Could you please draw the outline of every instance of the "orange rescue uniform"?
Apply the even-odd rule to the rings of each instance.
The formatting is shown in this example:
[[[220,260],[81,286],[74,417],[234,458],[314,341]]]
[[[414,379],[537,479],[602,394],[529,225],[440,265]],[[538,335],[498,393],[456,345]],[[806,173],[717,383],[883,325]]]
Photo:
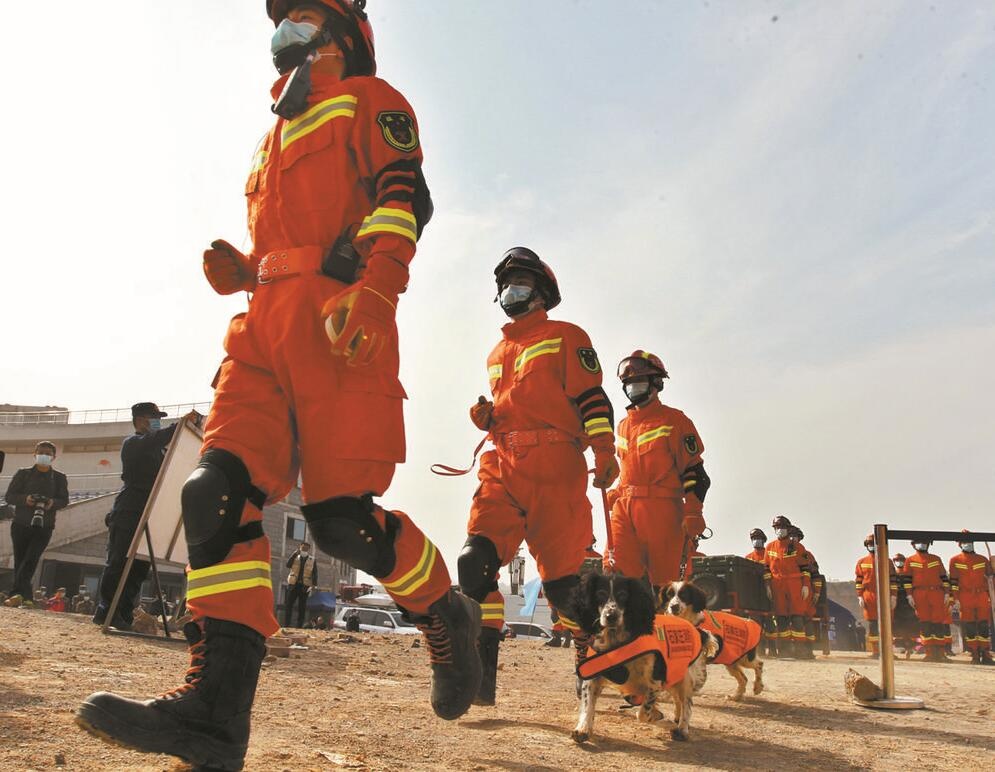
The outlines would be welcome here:
[[[863,617],[870,623],[867,638],[872,645],[872,650],[878,653],[880,641],[878,625],[878,603],[874,555],[868,554],[861,557],[855,565],[855,589],[858,599],[863,599]],[[888,560],[890,579],[890,596],[897,599],[898,579],[892,562]]]
[[[473,498],[467,531],[469,536],[483,535],[495,545],[501,565],[507,565],[525,540],[543,583],[579,573],[592,540],[592,510],[587,494],[587,468],[584,447],[612,450],[614,443],[610,405],[601,387],[602,372],[588,335],[576,325],[549,319],[544,310],[538,310],[502,326],[503,337],[486,360],[494,405],[489,433],[495,447],[482,455],[478,475],[480,484]],[[561,621],[576,633],[575,623],[561,615]],[[495,589],[485,599],[485,605],[501,595]],[[501,628],[494,619],[485,619],[485,626]]]
[[[732,664],[757,647],[761,639],[762,631],[761,625],[754,621],[728,612],[705,610],[702,622],[697,626],[716,636],[719,642],[719,651],[711,662],[724,665]]]
[[[237,455],[247,467],[253,484],[265,492],[268,503],[282,500],[302,474],[305,500],[312,503],[333,498],[384,494],[405,454],[402,405],[405,394],[398,377],[399,358],[396,328],[377,359],[365,367],[348,366],[345,357],[332,356],[322,320],[323,304],[348,286],[320,272],[322,255],[346,232],[367,264],[388,262],[403,271],[414,255],[417,227],[411,204],[422,157],[414,116],[405,98],[382,80],[372,77],[336,78],[315,73],[306,112],[290,120],[279,118],[257,148],[245,189],[253,263],[261,264],[258,284],[247,311],[233,318],[224,343],[227,354],[215,379],[215,398],[205,428],[203,449],[220,448]],[[192,614],[242,623],[267,636],[279,629],[274,615],[267,536],[235,545],[222,563],[188,572],[188,604]],[[413,613],[422,613],[451,586],[450,575],[436,548],[404,513],[394,512],[400,523],[393,546],[397,557],[392,572],[379,578],[397,603]],[[240,524],[262,520],[261,511],[247,501]],[[383,528],[386,513],[377,507],[373,515]],[[274,99],[281,93],[286,75],[273,86]]]
[[[766,563],[766,548],[759,548],[752,551],[744,556],[747,559],[760,563]]]
[[[695,482],[682,480],[682,476],[688,468],[702,463],[703,444],[693,422],[682,412],[655,399],[641,407],[629,407],[626,415],[619,423],[617,437],[620,465],[620,479],[612,512],[611,527],[615,550],[616,569],[625,575],[639,577],[648,572],[652,585],[659,587],[678,579],[681,556],[685,538],[685,521],[701,521],[703,504],[691,490]],[[687,574],[690,574],[693,545],[689,544]]]
[[[766,546],[766,570],[763,578],[770,586],[775,617],[803,617],[807,607],[807,600],[802,597],[802,588],[806,586],[811,594],[811,580],[808,568],[808,556],[803,546],[794,543],[788,538],[771,540]],[[788,629],[780,629],[780,624],[775,636],[780,639],[800,643],[807,640],[804,629],[799,629],[798,624],[792,623]]]
[[[991,646],[990,632],[991,602],[988,583],[988,577],[992,575],[992,567],[988,560],[974,552],[968,553],[962,551],[949,560],[949,577],[953,598],[960,604],[960,618],[963,630],[966,648],[980,652],[989,650]]]
[[[947,612],[943,597],[950,592],[949,581],[942,560],[937,556],[930,553],[918,551],[906,559],[902,573],[909,577],[910,594],[915,604],[915,611],[920,623],[920,635],[922,643],[928,648],[941,649],[945,644],[946,634],[944,628]]]

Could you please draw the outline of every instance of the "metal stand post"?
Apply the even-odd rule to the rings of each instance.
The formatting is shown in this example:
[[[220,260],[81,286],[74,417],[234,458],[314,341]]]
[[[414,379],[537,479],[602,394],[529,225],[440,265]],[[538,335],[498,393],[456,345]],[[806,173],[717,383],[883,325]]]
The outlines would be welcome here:
[[[879,643],[882,678],[881,687],[884,693],[883,698],[878,700],[855,700],[861,706],[883,709],[920,709],[926,707],[921,699],[913,697],[895,696],[894,671],[894,653],[892,631],[890,560],[888,548],[888,530],[885,524],[875,524],[874,529],[875,553],[874,558],[878,618],[880,639]]]
[[[157,569],[152,543],[150,531],[146,523],[145,529],[145,533],[155,587],[160,606],[160,613],[162,620],[164,632],[167,638],[171,637],[168,624],[164,598]]]

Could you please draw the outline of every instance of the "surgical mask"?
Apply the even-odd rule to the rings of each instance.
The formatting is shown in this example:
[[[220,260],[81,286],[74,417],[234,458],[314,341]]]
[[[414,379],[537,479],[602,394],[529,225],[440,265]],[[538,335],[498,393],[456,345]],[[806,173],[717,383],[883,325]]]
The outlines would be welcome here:
[[[867,545],[865,545],[869,553],[874,554],[876,549],[875,545],[871,544]]]
[[[527,311],[535,295],[534,288],[524,285],[519,285],[509,284],[502,289],[499,297],[499,301],[502,308],[509,317],[517,316]]]
[[[920,552],[924,552],[928,549],[926,544],[915,544],[913,545],[916,550]]]
[[[761,539],[756,539],[752,541],[752,543],[755,549],[763,549],[765,545],[764,541]]]
[[[294,22],[285,17],[278,25],[272,37],[271,44],[271,52],[274,56],[281,51],[294,45],[304,45],[311,41],[318,33],[319,29],[316,25],[305,22]]]
[[[161,420],[158,418],[151,418],[148,422],[148,427],[150,431],[157,431],[161,429]]]
[[[779,528],[775,530],[775,533],[779,539],[786,538],[788,534],[788,530],[785,528]]]
[[[623,384],[623,391],[632,404],[637,404],[644,400],[651,390],[650,382],[646,381],[633,381]]]
[[[963,552],[968,553],[974,553],[974,543],[964,543],[959,546],[961,546]]]
[[[308,554],[309,552],[309,548],[307,547],[303,547],[302,546],[301,551],[304,554]]]
[[[35,463],[42,466],[50,466],[53,460],[53,456],[46,454],[35,454]]]

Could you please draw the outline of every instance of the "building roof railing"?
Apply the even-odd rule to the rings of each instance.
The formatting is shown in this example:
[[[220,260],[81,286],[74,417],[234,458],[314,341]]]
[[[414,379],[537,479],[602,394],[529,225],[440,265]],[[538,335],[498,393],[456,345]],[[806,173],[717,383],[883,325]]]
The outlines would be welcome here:
[[[54,410],[27,412],[0,412],[0,426],[22,426],[111,423],[131,421],[131,408],[119,408],[80,410]],[[205,415],[210,407],[211,402],[196,402],[160,406],[162,411],[166,412],[169,417],[179,417],[194,409]]]

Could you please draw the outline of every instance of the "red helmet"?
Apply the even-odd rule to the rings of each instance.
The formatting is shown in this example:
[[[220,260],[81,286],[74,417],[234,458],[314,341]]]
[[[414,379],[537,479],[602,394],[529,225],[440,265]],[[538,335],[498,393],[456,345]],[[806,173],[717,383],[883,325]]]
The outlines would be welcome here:
[[[788,528],[792,525],[790,521],[787,517],[782,515],[778,515],[772,519],[772,527],[776,529],[779,528]]]
[[[373,30],[365,10],[366,0],[266,0],[267,13],[276,26],[285,19],[291,9],[306,2],[322,5],[331,11],[325,27],[342,50],[345,57],[347,75],[376,75],[375,51]]]
[[[542,261],[536,253],[526,247],[515,247],[508,250],[504,255],[494,271],[498,292],[503,289],[505,276],[511,271],[520,270],[527,271],[536,277],[536,288],[545,302],[545,310],[551,310],[561,302],[561,297],[556,277],[550,267]]]
[[[875,538],[873,533],[868,535],[865,539],[863,543],[865,547],[871,545],[875,544]]]
[[[658,356],[643,350],[636,350],[620,362],[617,369],[617,376],[622,381],[645,376],[655,376],[660,379],[669,377],[663,362]]]
[[[906,556],[901,553],[897,553],[892,558],[893,562],[900,562],[904,564],[906,560]]]
[[[804,539],[804,534],[801,528],[793,524],[789,528],[789,535],[795,538],[800,541]]]
[[[751,540],[758,539],[763,539],[764,541],[768,540],[765,534],[760,528],[755,528],[750,531],[749,536]]]

